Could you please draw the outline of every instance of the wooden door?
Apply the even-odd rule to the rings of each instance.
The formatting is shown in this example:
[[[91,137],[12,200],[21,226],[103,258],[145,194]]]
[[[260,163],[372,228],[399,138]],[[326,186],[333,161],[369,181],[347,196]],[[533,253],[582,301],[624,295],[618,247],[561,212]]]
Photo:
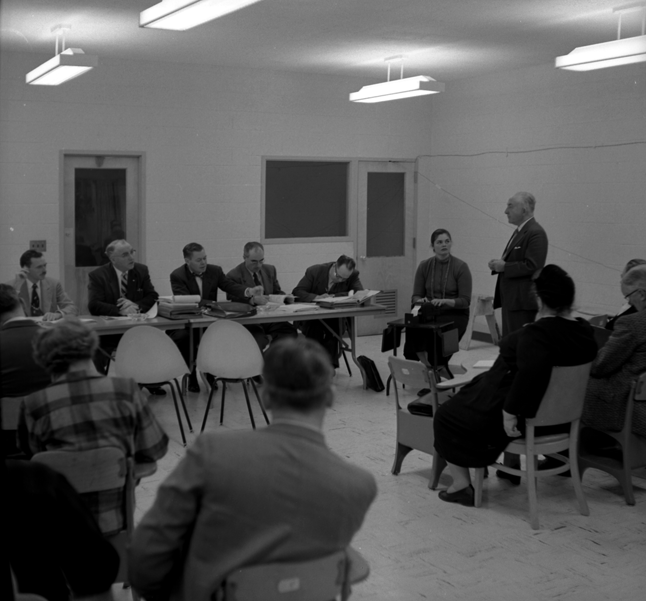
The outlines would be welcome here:
[[[67,292],[79,308],[81,314],[87,314],[88,288],[88,273],[108,261],[104,251],[108,243],[115,239],[125,238],[137,251],[136,261],[144,263],[141,229],[141,207],[140,156],[83,155],[66,153],[63,157],[64,189],[64,285]]]
[[[361,280],[366,288],[383,290],[377,301],[390,307],[386,317],[372,318],[366,317],[358,320],[358,335],[380,334],[387,322],[402,316],[409,306],[413,285],[415,253],[414,246],[416,204],[415,199],[414,168],[416,164],[412,161],[358,161],[358,217],[357,254]]]

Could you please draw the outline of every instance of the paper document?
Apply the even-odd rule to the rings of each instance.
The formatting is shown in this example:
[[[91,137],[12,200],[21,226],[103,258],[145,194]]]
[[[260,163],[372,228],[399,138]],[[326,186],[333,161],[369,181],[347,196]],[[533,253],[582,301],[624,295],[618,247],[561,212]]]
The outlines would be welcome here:
[[[183,304],[194,303],[199,303],[201,299],[200,295],[169,295],[165,296],[159,296],[159,301],[167,303],[179,303]]]
[[[282,305],[276,308],[275,313],[296,313],[306,311],[316,310],[319,309],[318,305],[315,303],[295,303],[297,304]]]

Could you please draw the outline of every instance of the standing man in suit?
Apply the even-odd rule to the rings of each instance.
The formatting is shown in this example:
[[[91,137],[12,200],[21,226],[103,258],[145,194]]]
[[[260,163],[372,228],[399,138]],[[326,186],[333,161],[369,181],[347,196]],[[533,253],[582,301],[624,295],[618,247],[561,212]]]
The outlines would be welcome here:
[[[304,339],[285,339],[271,346],[265,355],[263,401],[272,415],[272,423],[264,429],[201,433],[172,473],[160,486],[154,504],[136,528],[129,551],[129,574],[132,587],[149,601],[210,599],[224,578],[237,568],[262,563],[302,561],[321,557],[345,549],[361,526],[365,515],[377,492],[375,480],[370,473],[345,461],[327,448],[322,429],[326,411],[333,403],[333,373],[323,349],[315,342]]]
[[[226,296],[231,300],[239,302],[249,302],[253,304],[266,304],[268,295],[284,295],[277,278],[276,268],[264,262],[264,246],[258,242],[248,242],[243,249],[243,262],[230,271],[226,276],[237,283],[249,286],[262,286],[263,290],[262,296],[257,296],[250,299],[229,294]],[[261,350],[265,349],[269,343],[286,338],[294,338],[298,336],[297,329],[289,322],[279,322],[250,326],[245,326],[253,335]]]
[[[61,285],[57,280],[46,277],[46,272],[47,263],[41,252],[34,250],[28,250],[21,255],[20,260],[21,270],[10,284],[15,288],[24,304],[26,315],[34,317],[42,316],[45,321],[53,321],[68,315],[78,315],[78,310]]]
[[[519,192],[509,199],[505,213],[510,223],[517,226],[500,259],[491,259],[488,264],[493,276],[497,274],[494,302],[494,308],[502,307],[502,332],[504,336],[534,321],[538,308],[535,296],[531,290],[533,275],[545,265],[548,249],[548,240],[545,231],[534,219],[535,199],[531,193]]]
[[[88,306],[91,314],[101,316],[123,316],[147,312],[157,301],[158,295],[152,284],[147,266],[134,261],[136,252],[126,240],[120,239],[112,241],[107,247],[105,253],[109,260],[106,264],[90,272],[88,288],[89,292]],[[100,337],[100,346],[95,358],[95,364],[100,373],[106,374],[109,364],[109,357],[118,344],[122,335],[109,335]],[[151,393],[163,397],[166,393],[162,388],[148,388]]]
[[[363,289],[354,259],[342,254],[335,262],[315,265],[308,268],[304,276],[293,290],[293,294],[300,302],[311,302],[330,297],[347,295],[349,291],[358,291]],[[305,335],[318,341],[328,352],[334,368],[339,368],[339,339],[334,333],[340,336],[340,320],[336,319],[302,321],[299,326]]]
[[[220,266],[208,264],[206,251],[202,245],[192,241],[183,248],[184,264],[173,271],[170,275],[170,282],[173,295],[199,295],[202,301],[217,301],[218,288],[233,296],[242,298],[252,303],[263,293],[261,287],[247,286],[235,282],[225,275]],[[177,330],[169,333],[177,345],[188,365],[190,352],[188,332],[181,330]],[[200,392],[194,366],[189,379],[188,388],[190,392]],[[196,347],[199,341],[196,336]]]

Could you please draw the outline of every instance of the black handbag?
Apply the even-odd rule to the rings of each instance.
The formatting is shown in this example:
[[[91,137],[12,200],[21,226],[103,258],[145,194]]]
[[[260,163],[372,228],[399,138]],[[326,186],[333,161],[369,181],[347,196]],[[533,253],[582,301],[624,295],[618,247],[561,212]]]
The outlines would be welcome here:
[[[385,388],[384,384],[373,360],[365,356],[358,356],[357,360],[366,373],[366,384],[368,388],[378,392],[382,392]]]
[[[390,325],[384,329],[382,333],[381,352],[387,352],[399,347],[401,343],[401,338],[402,328]]]

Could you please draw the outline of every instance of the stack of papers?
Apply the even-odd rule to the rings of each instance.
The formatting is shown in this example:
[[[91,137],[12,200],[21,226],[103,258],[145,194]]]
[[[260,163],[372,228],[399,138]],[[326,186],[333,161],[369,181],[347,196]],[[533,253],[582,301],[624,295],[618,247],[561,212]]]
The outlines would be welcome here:
[[[180,319],[183,317],[201,315],[201,311],[199,304],[201,299],[199,295],[173,295],[169,296],[159,296],[159,302],[158,315],[171,319]]]
[[[371,299],[381,292],[378,290],[361,290],[347,296],[333,297],[317,300],[316,303],[323,308],[340,308],[364,305],[369,299]]]

